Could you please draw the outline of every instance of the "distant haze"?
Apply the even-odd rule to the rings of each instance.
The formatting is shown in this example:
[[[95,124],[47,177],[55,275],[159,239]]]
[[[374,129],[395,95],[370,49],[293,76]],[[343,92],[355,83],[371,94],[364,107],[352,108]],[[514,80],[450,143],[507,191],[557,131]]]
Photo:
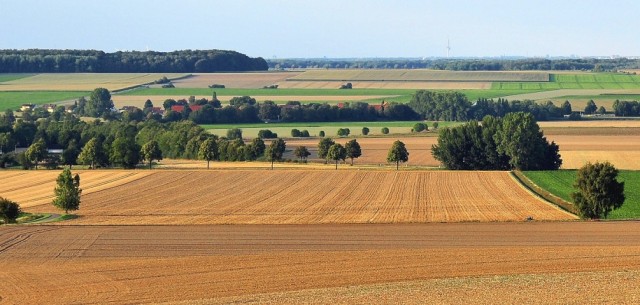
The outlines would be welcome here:
[[[341,1],[335,0],[309,1],[287,0],[166,1],[133,0],[91,1],[69,0],[48,1],[42,0],[0,0],[0,49],[52,48],[59,49],[95,49],[110,52],[118,50],[146,50],[167,51],[187,49],[227,49],[265,58],[372,57],[443,57],[447,55],[447,40],[450,40],[450,55],[458,57],[507,56],[640,56],[638,24],[640,20],[640,0],[529,1],[495,0],[478,1],[360,0]]]

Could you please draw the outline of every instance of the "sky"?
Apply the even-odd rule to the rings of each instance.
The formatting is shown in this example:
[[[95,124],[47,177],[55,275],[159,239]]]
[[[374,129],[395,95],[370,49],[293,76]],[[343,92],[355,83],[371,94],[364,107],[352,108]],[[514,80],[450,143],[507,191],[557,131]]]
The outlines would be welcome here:
[[[215,49],[234,50],[253,57],[276,58],[378,58],[401,57],[446,57],[448,40],[452,57],[545,56],[640,56],[640,0],[583,0],[579,1],[549,0],[532,1],[500,0],[469,1],[457,0],[342,0],[229,0],[225,1],[183,0],[112,0],[108,1],[66,0],[0,0],[0,49],[94,49],[109,52],[120,50],[140,50],[168,51],[190,49]]]

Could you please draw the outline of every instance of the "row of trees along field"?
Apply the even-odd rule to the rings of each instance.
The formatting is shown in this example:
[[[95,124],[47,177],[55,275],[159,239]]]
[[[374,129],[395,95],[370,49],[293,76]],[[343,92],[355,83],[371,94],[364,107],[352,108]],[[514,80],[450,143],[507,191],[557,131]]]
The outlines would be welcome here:
[[[427,69],[464,71],[510,71],[533,70],[569,70],[612,71],[624,69],[640,68],[640,60],[627,58],[605,59],[590,58],[582,59],[555,59],[533,58],[501,59],[495,59],[491,58],[485,59],[407,59],[400,58],[396,59],[269,59],[268,64],[270,69],[315,68],[352,69]]]
[[[75,72],[112,73],[178,73],[201,72],[252,71],[262,71],[268,69],[268,64],[262,57],[252,58],[234,51],[220,50],[184,50],[169,52],[162,52],[148,51],[144,52],[134,51],[121,51],[110,53],[94,50],[63,50],[41,49],[20,50],[6,49],[0,51],[0,73],[60,73],[64,72],[71,73]]]
[[[489,115],[497,117],[503,117],[509,113],[520,112],[524,112],[532,114],[535,119],[539,121],[544,121],[556,119],[561,119],[566,115],[577,114],[583,110],[573,111],[570,101],[565,101],[561,106],[557,106],[551,101],[544,104],[539,104],[531,100],[514,100],[510,101],[500,98],[496,100],[480,98],[472,104],[463,93],[454,91],[442,92],[435,91],[419,90],[413,96],[411,100],[407,105],[420,115],[422,119],[431,120],[456,121],[481,120],[485,116]],[[605,109],[602,107],[598,108],[592,100],[583,111],[587,114],[599,112],[604,113]]]
[[[512,169],[525,170],[554,170],[559,168],[562,162],[559,152],[559,147],[553,142],[549,143],[540,129],[533,116],[529,113],[518,112],[508,114],[503,118],[487,116],[479,123],[474,120],[463,125],[444,129],[440,131],[437,144],[432,146],[432,153],[435,159],[441,162],[447,169],[462,170],[508,170]]]

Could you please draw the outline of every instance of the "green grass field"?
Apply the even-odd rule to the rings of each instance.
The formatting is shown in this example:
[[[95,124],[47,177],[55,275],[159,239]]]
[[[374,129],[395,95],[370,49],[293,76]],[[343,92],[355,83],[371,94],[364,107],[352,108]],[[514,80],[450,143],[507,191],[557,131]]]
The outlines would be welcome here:
[[[0,91],[0,110],[12,109],[13,110],[20,108],[20,105],[29,103],[36,104],[43,104],[56,102],[78,98],[82,96],[88,96],[91,92],[75,91]]]
[[[35,75],[36,74],[29,74],[19,73],[17,74],[0,74],[0,83],[5,82],[16,80],[28,77]],[[0,89],[2,85],[3,84],[0,84]]]
[[[536,184],[559,197],[567,201],[572,202],[570,195],[574,190],[573,185],[576,178],[576,170],[559,170],[555,171],[528,171],[523,173]],[[612,211],[607,219],[633,219],[640,218],[640,171],[620,171],[619,180],[625,182],[625,193],[626,199],[623,205],[620,209]]]
[[[498,90],[542,90],[575,89],[640,89],[640,75],[635,75],[611,73],[586,73],[582,74],[550,74],[550,82],[494,82],[491,89]]]

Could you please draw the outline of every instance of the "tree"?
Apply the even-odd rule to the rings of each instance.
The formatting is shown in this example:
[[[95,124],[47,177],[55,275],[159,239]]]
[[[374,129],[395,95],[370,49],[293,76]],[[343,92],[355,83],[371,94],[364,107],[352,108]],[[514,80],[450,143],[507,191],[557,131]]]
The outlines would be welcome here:
[[[81,151],[80,150],[75,139],[72,139],[69,143],[66,149],[63,150],[62,157],[62,163],[69,166],[70,168],[74,164],[76,164],[79,155]]]
[[[21,212],[20,206],[15,202],[5,198],[0,197],[0,216],[3,220],[5,224],[9,223],[13,223],[17,219]]]
[[[307,157],[311,154],[306,147],[307,146],[298,146],[294,151],[294,156],[295,156],[306,163]]]
[[[202,142],[199,148],[198,153],[198,157],[207,161],[207,169],[209,169],[209,165],[211,160],[216,160],[219,156],[218,150],[218,146],[214,138],[207,138],[206,140]]]
[[[318,157],[324,159],[326,159],[329,148],[336,143],[330,138],[323,138],[319,141],[318,148]]]
[[[318,135],[320,137],[325,137],[325,132],[324,131],[320,131]]]
[[[346,159],[347,153],[346,149],[340,144],[336,143],[329,148],[329,149],[326,156],[327,160],[333,160],[335,161],[336,169],[337,171],[338,165],[338,161],[340,160],[344,161]]]
[[[141,149],[140,153],[141,157],[141,161],[148,160],[149,162],[149,169],[153,168],[152,167],[152,161],[155,160],[161,161],[163,157],[158,142],[154,140],[153,140],[144,144]]]
[[[302,136],[302,132],[298,129],[295,129],[295,128],[291,130],[291,136],[294,137],[300,137]]]
[[[144,104],[143,109],[153,108],[153,104],[151,100],[149,99],[147,99]]]
[[[439,123],[436,121],[435,120],[432,124],[433,129],[438,129]]]
[[[346,157],[351,159],[351,167],[353,164],[353,159],[361,156],[361,148],[359,144],[356,140],[357,139],[353,139],[349,141],[348,141],[345,146],[346,152]]]
[[[43,139],[42,138],[35,142],[26,150],[25,155],[26,158],[34,163],[35,165],[36,171],[39,161],[43,160],[47,155],[47,148],[45,143]]]
[[[270,130],[266,129],[264,130],[259,130],[258,135],[259,138],[263,139],[267,139],[276,138],[278,137],[277,133],[274,133]]]
[[[387,157],[387,161],[390,162],[395,162],[396,164],[396,168],[398,171],[399,167],[399,163],[402,162],[407,162],[408,160],[409,153],[406,148],[404,143],[398,140],[396,140],[393,144],[388,153]]]
[[[597,107],[594,101],[593,100],[589,100],[586,105],[584,110],[585,114],[594,114],[597,109]]]
[[[581,217],[591,219],[606,218],[609,213],[613,210],[621,207],[625,200],[624,189],[624,182],[617,182],[618,171],[610,162],[598,163],[593,164],[589,162],[578,170],[576,180],[574,184],[575,192],[571,194],[574,201],[578,208]]]
[[[606,110],[604,106],[600,106],[597,111],[597,114],[602,115],[606,114]]]
[[[337,131],[337,135],[341,137],[345,137],[349,135],[350,133],[350,129],[348,128],[339,128]]]
[[[88,102],[85,107],[85,114],[92,117],[102,117],[105,113],[109,113],[114,106],[113,102],[111,99],[111,95],[108,89],[102,88],[95,88],[91,94]]]
[[[389,129],[388,127],[384,127],[381,129],[381,133],[383,134],[387,134],[389,133]]]
[[[227,129],[227,137],[229,140],[238,139],[242,139],[242,130],[238,128]]]
[[[413,129],[414,132],[421,132],[427,130],[428,130],[428,128],[426,124],[421,122],[417,122],[419,123],[414,124]]]
[[[266,160],[271,162],[271,169],[273,169],[274,160],[275,161],[281,161],[286,148],[286,144],[284,140],[280,138],[279,138],[273,141],[272,141],[272,142],[266,150],[265,154],[267,158],[268,159]]]
[[[131,169],[135,167],[140,161],[140,146],[136,144],[133,138],[125,137],[116,137],[111,146],[110,160],[112,164],[120,164],[122,167]]]
[[[370,131],[370,129],[366,127],[363,127],[362,130],[362,135],[368,135]]]
[[[77,158],[79,164],[90,165],[90,169],[95,169],[95,165],[96,165],[99,159],[99,155],[101,154],[102,147],[101,143],[99,143],[98,139],[94,137],[85,144]]]
[[[80,189],[80,178],[78,174],[72,177],[71,169],[65,168],[61,174],[57,177],[57,185],[54,190],[55,198],[53,201],[53,205],[60,209],[64,210],[67,215],[69,210],[78,210],[80,203],[82,189]]]
[[[572,107],[569,101],[567,99],[561,106],[562,114],[565,115],[570,115],[572,112]]]

